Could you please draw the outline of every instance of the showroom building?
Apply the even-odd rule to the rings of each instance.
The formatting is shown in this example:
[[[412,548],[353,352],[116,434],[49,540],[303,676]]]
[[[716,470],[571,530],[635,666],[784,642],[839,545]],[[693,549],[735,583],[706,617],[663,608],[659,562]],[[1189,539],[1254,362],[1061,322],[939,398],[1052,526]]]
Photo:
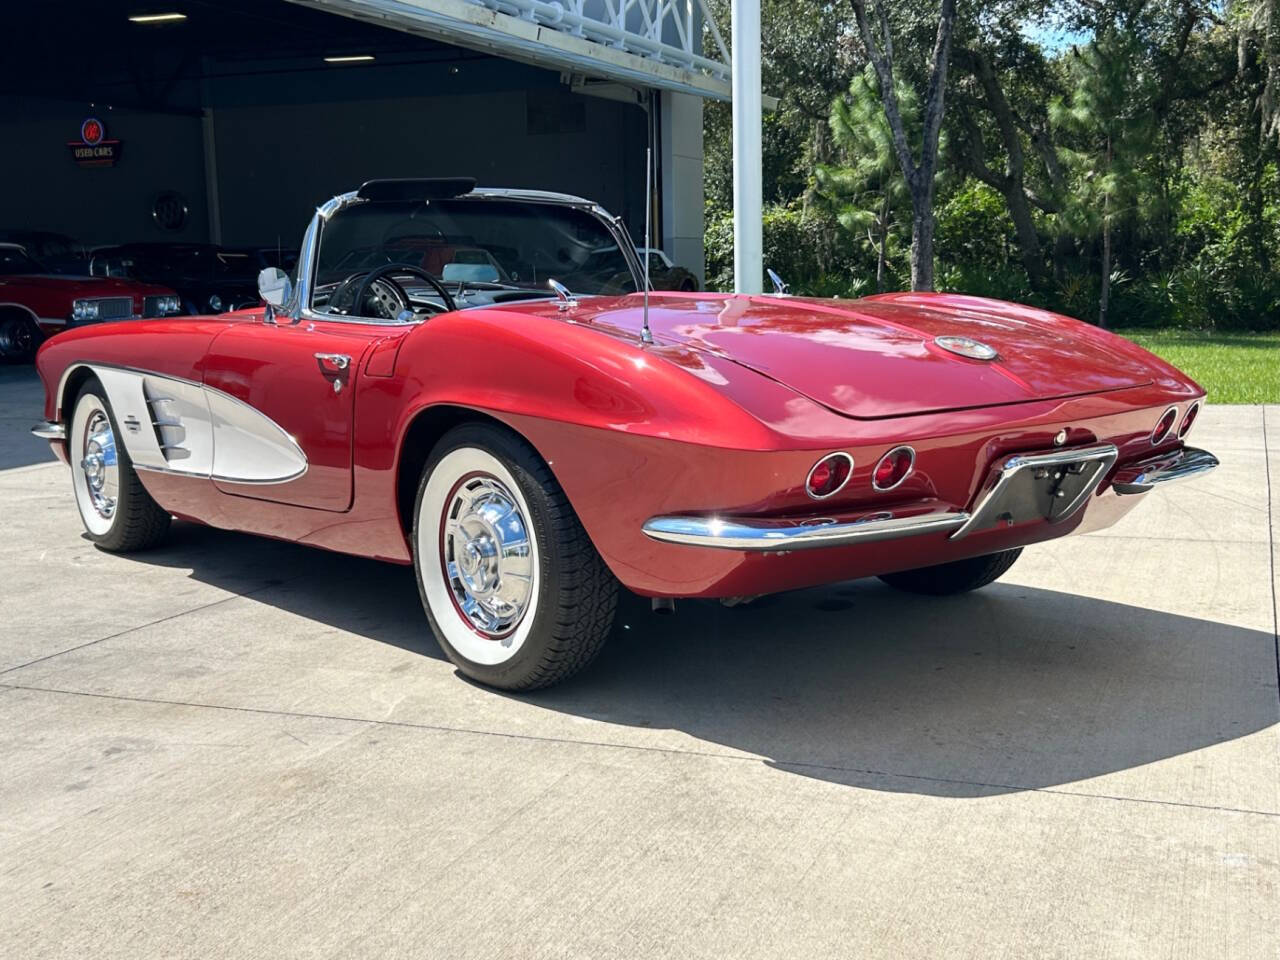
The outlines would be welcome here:
[[[485,185],[546,189],[588,196],[624,218],[638,242],[644,230],[646,150],[654,155],[654,239],[678,264],[703,275],[702,101],[730,98],[728,55],[703,0],[218,0],[101,0],[92,4],[49,0],[6,12],[11,29],[0,94],[0,229],[44,230],[68,235],[84,245],[169,240],[294,248],[315,205],[370,178],[401,176],[472,176]]]

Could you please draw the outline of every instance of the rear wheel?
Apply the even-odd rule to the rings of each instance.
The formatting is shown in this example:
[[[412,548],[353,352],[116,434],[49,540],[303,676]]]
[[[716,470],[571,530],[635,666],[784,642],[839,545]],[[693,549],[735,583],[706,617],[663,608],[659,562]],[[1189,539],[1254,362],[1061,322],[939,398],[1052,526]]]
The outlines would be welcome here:
[[[520,438],[498,427],[473,423],[453,429],[439,442],[426,464],[417,494],[413,537],[415,566],[423,603],[432,627],[447,656],[467,676],[494,687],[515,690],[550,686],[578,672],[594,658],[612,629],[619,586],[602,561],[548,468]]]
[[[88,536],[100,548],[114,552],[136,551],[153,546],[163,538],[172,519],[151,497],[142,484],[123,445],[117,443],[118,429],[104,392],[98,380],[90,380],[75,401],[68,441],[68,451],[77,506]]]
[[[1020,556],[1022,547],[996,553],[929,567],[883,575],[878,578],[894,588],[914,593],[939,596],[963,593],[978,589],[992,583],[1006,572]]]

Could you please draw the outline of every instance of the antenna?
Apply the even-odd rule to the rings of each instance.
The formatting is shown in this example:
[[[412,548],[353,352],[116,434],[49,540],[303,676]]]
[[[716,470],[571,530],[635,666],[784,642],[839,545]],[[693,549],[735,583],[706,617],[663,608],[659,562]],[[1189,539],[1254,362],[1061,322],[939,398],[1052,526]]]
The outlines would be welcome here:
[[[651,345],[654,341],[649,323],[651,221],[652,217],[652,148],[648,147],[646,152],[645,231],[643,262],[644,289],[643,314],[641,336],[642,343]]]

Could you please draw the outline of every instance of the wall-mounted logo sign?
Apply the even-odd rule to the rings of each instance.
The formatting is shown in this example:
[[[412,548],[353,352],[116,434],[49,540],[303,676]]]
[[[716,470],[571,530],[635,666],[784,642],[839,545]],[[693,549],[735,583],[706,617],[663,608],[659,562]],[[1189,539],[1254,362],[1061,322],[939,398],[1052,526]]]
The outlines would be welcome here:
[[[166,231],[180,231],[186,224],[189,210],[186,200],[179,192],[167,190],[158,194],[153,202],[152,217],[157,226]]]
[[[105,126],[99,119],[90,117],[83,121],[80,132],[80,140],[66,143],[75,162],[82,166],[113,166],[119,161],[122,151],[122,141],[115,139],[107,139]]]

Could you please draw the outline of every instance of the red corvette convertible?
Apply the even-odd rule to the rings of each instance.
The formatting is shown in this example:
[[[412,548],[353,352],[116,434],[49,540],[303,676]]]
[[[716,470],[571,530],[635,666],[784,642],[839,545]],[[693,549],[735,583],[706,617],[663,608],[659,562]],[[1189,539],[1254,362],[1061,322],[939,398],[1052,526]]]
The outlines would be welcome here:
[[[427,616],[445,651],[466,674],[499,688],[531,688],[564,679],[588,662],[610,632],[620,584],[667,607],[676,598],[744,599],[771,592],[874,575],[906,591],[939,594],[972,590],[999,578],[1026,545],[1112,524],[1154,487],[1211,470],[1217,460],[1184,444],[1204,397],[1194,381],[1129,342],[1070,319],[1022,306],[961,296],[901,293],[848,302],[769,296],[654,293],[646,310],[641,265],[620,223],[591,202],[562,195],[476,188],[470,180],[373,181],[322,206],[306,231],[296,277],[268,268],[260,279],[266,308],[67,332],[43,346],[36,361],[47,392],[46,421],[34,429],[70,464],[75,498],[89,537],[106,550],[138,550],[161,540],[172,516],[415,566]]]

